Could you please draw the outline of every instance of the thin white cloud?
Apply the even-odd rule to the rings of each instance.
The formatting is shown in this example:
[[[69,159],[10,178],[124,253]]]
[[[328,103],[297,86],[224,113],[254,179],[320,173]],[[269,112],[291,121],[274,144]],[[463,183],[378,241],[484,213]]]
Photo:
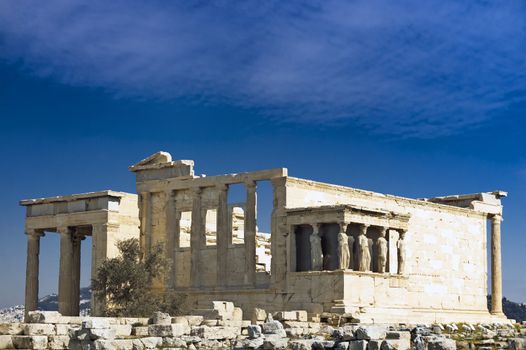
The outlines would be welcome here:
[[[498,2],[390,1],[327,1],[302,3],[288,2],[197,2],[169,3],[158,1],[112,1],[51,0],[44,2],[8,0],[0,3],[0,57],[9,62],[21,62],[29,72],[73,85],[101,87],[117,95],[152,99],[197,98],[203,101],[222,101],[261,109],[270,117],[300,122],[335,123],[349,120],[380,132],[426,137],[439,134],[448,134],[485,121],[514,104],[526,89],[526,8],[521,1]]]

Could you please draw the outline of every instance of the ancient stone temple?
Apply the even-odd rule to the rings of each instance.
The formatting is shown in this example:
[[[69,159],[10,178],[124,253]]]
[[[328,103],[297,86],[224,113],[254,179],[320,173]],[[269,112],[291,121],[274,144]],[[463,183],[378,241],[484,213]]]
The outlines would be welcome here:
[[[172,160],[169,153],[159,152],[130,167],[136,175],[137,195],[110,191],[22,201],[27,208],[26,231],[28,238],[26,305],[28,310],[35,309],[38,292],[38,266],[39,240],[44,232],[59,232],[61,236],[59,302],[62,314],[78,313],[78,248],[83,236],[92,235],[92,272],[102,259],[115,254],[115,240],[140,236],[141,246],[145,252],[161,242],[172,265],[169,273],[151,287],[160,292],[172,290],[186,293],[197,309],[213,300],[230,300],[250,314],[254,306],[272,311],[303,309],[314,315],[326,312],[349,314],[364,322],[449,322],[456,321],[503,322],[500,235],[502,216],[501,198],[507,195],[501,191],[420,199],[411,199],[291,177],[285,168],[212,176],[195,176],[193,160]],[[269,233],[258,232],[259,222],[257,203],[258,185],[265,181],[271,184],[273,198]],[[244,187],[244,203],[229,203],[229,191],[240,184]],[[486,301],[489,264],[491,268],[492,309],[488,310]]]

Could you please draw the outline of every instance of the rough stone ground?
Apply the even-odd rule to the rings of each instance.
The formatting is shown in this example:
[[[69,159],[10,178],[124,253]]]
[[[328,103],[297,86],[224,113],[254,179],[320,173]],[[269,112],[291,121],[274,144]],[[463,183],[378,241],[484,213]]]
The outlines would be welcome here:
[[[155,313],[152,318],[122,318],[66,317],[56,312],[38,311],[30,313],[30,323],[10,323],[0,324],[0,349],[10,349],[61,350],[65,349],[84,350],[215,349],[263,349],[322,350],[326,349],[343,350],[404,350],[408,349],[425,350],[474,349],[526,349],[526,322],[506,325],[488,324],[436,324],[432,325],[376,324],[358,324],[336,315],[322,314],[317,323],[311,321],[305,311],[291,311],[268,314],[263,310],[255,309],[250,321],[243,319],[241,310],[226,302],[215,302],[210,309],[194,310],[193,315],[172,317],[162,313]]]

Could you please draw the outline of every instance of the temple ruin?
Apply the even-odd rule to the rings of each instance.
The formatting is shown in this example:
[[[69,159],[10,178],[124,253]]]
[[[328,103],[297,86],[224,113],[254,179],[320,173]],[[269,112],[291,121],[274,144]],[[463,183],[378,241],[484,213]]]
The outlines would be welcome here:
[[[128,168],[136,174],[137,194],[108,191],[20,201],[27,209],[26,220],[27,248],[26,311],[36,310],[38,298],[39,242],[44,233],[58,232],[60,237],[59,310],[64,315],[78,315],[80,245],[84,236],[92,235],[92,275],[102,260],[116,254],[115,241],[132,237],[140,238],[141,248],[147,253],[156,243],[162,243],[172,264],[170,272],[151,286],[159,292],[173,290],[186,293],[196,308],[215,300],[231,301],[248,313],[256,306],[270,311],[305,310],[311,314],[330,312],[350,315],[364,322],[451,322],[456,321],[497,322],[506,320],[502,310],[502,291],[500,233],[503,191],[420,199],[412,199],[290,177],[285,168],[212,176],[195,176],[193,160],[173,160],[168,152],[159,152]],[[273,199],[269,233],[258,232],[257,202],[258,184],[263,181],[271,182]],[[241,183],[245,190],[245,202],[234,204],[228,202],[229,188]],[[492,309],[488,310],[486,301],[489,264],[491,268]],[[92,303],[95,316],[99,313],[100,305]],[[489,227],[490,261],[487,261]]]

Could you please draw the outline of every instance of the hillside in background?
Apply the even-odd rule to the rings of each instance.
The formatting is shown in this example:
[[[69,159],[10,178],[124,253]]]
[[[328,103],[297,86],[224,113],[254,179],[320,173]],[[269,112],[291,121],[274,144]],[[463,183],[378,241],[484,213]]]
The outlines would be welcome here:
[[[16,305],[8,308],[0,309],[0,322],[20,322],[23,320],[24,312],[24,305]],[[58,298],[57,294],[50,294],[40,299],[38,304],[39,310],[52,311],[58,311]],[[80,311],[81,315],[88,315],[90,310],[90,304],[91,292],[90,287],[86,287],[80,289]]]

